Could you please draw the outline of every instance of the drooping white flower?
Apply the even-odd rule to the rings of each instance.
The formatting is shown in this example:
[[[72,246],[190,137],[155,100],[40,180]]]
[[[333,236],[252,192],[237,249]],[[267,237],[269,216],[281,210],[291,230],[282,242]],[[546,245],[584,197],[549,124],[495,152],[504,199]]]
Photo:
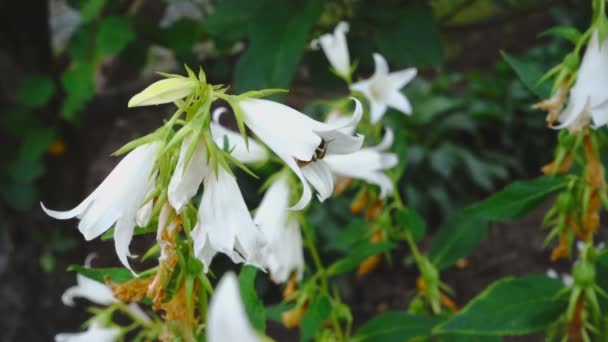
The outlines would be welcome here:
[[[107,306],[119,301],[114,295],[110,287],[105,284],[89,278],[81,274],[77,274],[77,284],[67,289],[62,295],[61,299],[64,305],[69,306],[75,306],[74,298],[82,298],[102,306]],[[129,303],[127,309],[135,316],[146,322],[151,322],[150,319],[136,303]],[[85,261],[85,267],[89,268],[92,260],[96,255],[93,253],[88,255]]]
[[[290,218],[288,209],[290,194],[290,189],[287,177],[286,175],[280,175],[268,188],[255,214],[254,221],[260,228],[265,235],[268,243],[262,253],[264,257],[264,265],[269,270],[272,280],[276,283],[283,283],[288,280],[292,272],[296,272],[299,281],[302,277],[305,265],[304,262],[302,239],[300,229],[298,222],[295,218]]]
[[[184,98],[191,94],[199,83],[195,80],[187,77],[175,76],[169,78],[163,79],[153,83],[142,91],[131,98],[128,103],[128,108],[140,106],[155,105],[173,102]]]
[[[346,34],[349,30],[349,25],[347,22],[341,21],[336,26],[333,33],[327,33],[312,41],[311,46],[315,49],[321,48],[332,66],[340,76],[347,77],[350,75],[351,69],[349,53],[346,38]]]
[[[58,342],[112,342],[117,340],[120,334],[120,329],[117,327],[104,327],[98,322],[94,320],[86,331],[78,333],[60,333],[55,336],[55,341]]]
[[[398,157],[395,153],[384,152],[392,145],[394,137],[392,130],[387,129],[382,141],[376,146],[364,148],[358,151],[345,155],[328,155],[324,160],[333,174],[339,178],[353,178],[362,180],[379,186],[381,190],[380,195],[381,199],[392,193],[394,188],[392,180],[382,171],[395,167],[398,163]]]
[[[357,82],[351,85],[351,90],[363,93],[370,103],[371,122],[376,123],[380,120],[386,111],[387,107],[391,107],[405,114],[412,114],[412,108],[410,102],[400,90],[412,80],[417,74],[417,69],[411,68],[389,73],[388,65],[384,57],[378,53],[374,53],[373,56],[375,64],[375,71],[371,78]]]
[[[234,158],[245,164],[250,164],[262,162],[268,159],[268,154],[267,150],[253,139],[248,139],[248,146],[240,133],[231,130],[226,128],[220,124],[220,118],[222,114],[226,112],[226,108],[220,107],[213,112],[213,120],[210,126],[212,135],[215,142],[219,147],[223,148],[225,139],[228,141],[228,149]]]
[[[197,193],[201,183],[208,172],[208,165],[206,147],[203,141],[199,140],[196,144],[194,151],[187,165],[186,160],[188,151],[191,145],[191,136],[187,135],[183,140],[176,167],[170,181],[168,188],[168,201],[178,214],[184,210],[192,197]]]
[[[208,342],[225,342],[229,341],[250,342],[259,342],[261,340],[252,326],[247,316],[241,297],[237,278],[234,273],[228,271],[220,280],[211,298],[207,317],[206,332],[206,338]]]
[[[303,193],[299,201],[290,209],[299,210],[305,207],[311,200],[312,192],[308,183],[309,181],[317,191],[319,199],[323,200],[329,196],[333,188],[333,181],[329,169],[323,162],[322,158],[326,155],[351,153],[360,149],[363,142],[363,136],[346,134],[340,130],[347,127],[356,126],[362,117],[362,110],[360,102],[355,99],[356,107],[351,119],[347,122],[333,125],[317,121],[287,106],[272,101],[260,99],[246,99],[239,102],[242,109],[245,123],[259,138],[293,170],[303,183]]]
[[[131,269],[127,257],[130,256],[129,248],[136,222],[137,211],[142,206],[146,196],[154,186],[156,176],[153,170],[159,146],[157,142],[153,142],[138,147],[127,154],[107,177],[86,199],[73,209],[66,211],[49,210],[41,203],[42,209],[51,217],[62,220],[78,217],[80,221],[77,227],[86,240],[94,239],[109,229],[114,226],[114,236],[116,253],[124,266]]]
[[[597,30],[592,35],[590,39],[579,69],[576,82],[570,91],[569,103],[558,119],[560,125],[553,127],[559,129],[567,127],[575,129],[586,126],[591,119],[595,128],[603,126],[608,123],[608,93],[606,89],[608,86],[608,38],[600,44]]]
[[[191,233],[191,237],[194,241],[194,252],[203,264],[206,272],[215,254],[219,252],[227,255],[236,263],[242,262],[256,266],[261,268],[261,250],[265,242],[263,234],[254,223],[243,198],[235,178],[223,166],[219,165],[216,172],[211,169],[203,181],[204,190],[198,213],[198,221]]]

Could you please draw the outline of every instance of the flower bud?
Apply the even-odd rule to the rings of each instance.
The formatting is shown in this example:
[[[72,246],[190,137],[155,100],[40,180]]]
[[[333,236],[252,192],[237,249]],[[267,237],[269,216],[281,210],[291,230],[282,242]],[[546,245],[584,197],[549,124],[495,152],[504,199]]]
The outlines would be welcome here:
[[[584,288],[592,286],[595,282],[596,273],[594,265],[588,262],[583,261],[578,263],[574,266],[573,275],[575,282],[575,284],[579,286]]]
[[[183,77],[173,77],[158,81],[152,84],[139,93],[132,97],[128,104],[128,108],[132,107],[154,105],[174,102],[190,95],[196,87],[198,82],[192,79]]]

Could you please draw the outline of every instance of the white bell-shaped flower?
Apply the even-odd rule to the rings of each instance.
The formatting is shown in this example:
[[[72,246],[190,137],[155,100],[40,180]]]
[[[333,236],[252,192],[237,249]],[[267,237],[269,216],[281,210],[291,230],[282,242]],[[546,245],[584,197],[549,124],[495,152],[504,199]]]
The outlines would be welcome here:
[[[340,178],[353,178],[362,180],[379,186],[381,190],[379,198],[383,198],[392,193],[394,186],[392,180],[382,171],[395,167],[398,163],[398,158],[396,154],[388,152],[383,152],[391,147],[394,139],[394,135],[391,129],[387,129],[382,141],[377,146],[364,148],[358,151],[345,155],[328,155],[324,160],[335,177]]]
[[[222,148],[224,147],[224,142],[228,141],[228,149],[234,158],[245,164],[251,164],[263,162],[268,159],[268,154],[267,150],[253,139],[248,139],[248,147],[241,134],[232,130],[226,128],[220,124],[220,116],[227,111],[226,108],[220,107],[213,112],[213,120],[210,126],[213,138],[216,144]]]
[[[203,141],[199,140],[189,161],[186,166],[186,157],[191,144],[191,135],[184,138],[178,158],[178,162],[170,180],[168,188],[168,201],[178,214],[182,212],[187,206],[192,197],[197,193],[202,182],[208,171],[208,166],[206,147]]]
[[[249,342],[258,342],[262,340],[259,337],[249,321],[241,297],[237,278],[234,273],[228,272],[221,278],[216,287],[210,301],[207,317],[206,332],[206,340],[209,342],[226,342],[230,341]]]
[[[86,331],[78,333],[60,333],[55,336],[55,341],[58,342],[113,342],[117,340],[121,332],[118,327],[109,327],[111,328],[104,327],[96,321],[93,321]]]
[[[375,71],[371,78],[357,82],[351,85],[351,90],[363,93],[370,103],[371,119],[371,123],[376,123],[382,118],[386,111],[387,107],[391,107],[405,114],[412,114],[412,107],[409,101],[404,94],[400,92],[400,89],[407,85],[417,74],[417,69],[411,68],[389,73],[388,65],[384,57],[378,53],[374,53],[373,56],[375,64]]]
[[[78,217],[80,221],[77,227],[87,240],[94,239],[109,229],[114,226],[114,236],[116,253],[124,266],[131,269],[128,261],[129,251],[129,245],[133,235],[138,210],[144,204],[145,196],[153,189],[156,175],[153,171],[158,151],[158,143],[154,142],[140,146],[128,153],[100,185],[82,202],[76,207],[68,211],[61,211],[49,210],[41,203],[42,209],[51,217],[63,220]]]
[[[302,277],[305,265],[304,261],[302,239],[299,224],[295,218],[290,218],[288,209],[290,194],[290,189],[287,177],[286,175],[279,175],[272,183],[267,190],[255,214],[254,221],[260,228],[265,235],[268,242],[263,252],[264,260],[264,266],[269,270],[272,280],[276,283],[283,283],[288,280],[292,272],[296,272],[299,281]]]
[[[340,129],[357,125],[362,116],[362,110],[360,102],[355,99],[356,107],[350,121],[338,124],[329,124],[317,121],[289,107],[279,103],[262,99],[246,99],[239,102],[242,109],[245,123],[257,136],[261,140],[291,168],[302,181],[303,193],[299,201],[290,209],[299,210],[307,206],[313,196],[308,181],[317,189],[319,199],[323,200],[329,196],[333,188],[333,180],[329,170],[322,160],[324,156],[334,154],[348,154],[360,149],[363,142],[363,136],[346,134]]]
[[[191,233],[194,244],[194,251],[196,255],[203,264],[206,273],[215,254],[219,252],[227,255],[236,263],[242,262],[262,268],[261,250],[265,243],[264,235],[255,224],[248,210],[235,178],[222,166],[218,164],[217,173],[211,169],[203,181],[204,189],[198,213],[198,221]]]
[[[590,118],[595,128],[603,126],[608,123],[608,85],[608,38],[600,43],[597,30],[592,35],[589,41],[579,69],[576,82],[570,91],[569,103],[558,119],[561,124],[553,128],[559,129],[568,127],[575,130],[587,125]]]
[[[169,78],[163,79],[153,83],[142,91],[131,98],[128,103],[128,107],[135,107],[140,106],[155,105],[173,102],[184,98],[191,94],[196,88],[199,83],[195,80],[187,77],[175,76]]]
[[[332,66],[339,75],[345,77],[349,76],[351,67],[349,53],[346,38],[346,34],[349,30],[349,25],[347,22],[341,21],[336,26],[333,33],[327,33],[312,41],[311,46],[315,49],[321,48]]]

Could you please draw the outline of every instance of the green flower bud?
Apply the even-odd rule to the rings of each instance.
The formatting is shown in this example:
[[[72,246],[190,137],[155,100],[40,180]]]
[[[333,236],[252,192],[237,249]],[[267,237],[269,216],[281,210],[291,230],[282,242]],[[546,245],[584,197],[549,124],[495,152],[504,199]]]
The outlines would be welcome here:
[[[594,265],[588,262],[578,262],[574,267],[573,276],[576,285],[584,288],[592,286],[595,282],[596,273]]]

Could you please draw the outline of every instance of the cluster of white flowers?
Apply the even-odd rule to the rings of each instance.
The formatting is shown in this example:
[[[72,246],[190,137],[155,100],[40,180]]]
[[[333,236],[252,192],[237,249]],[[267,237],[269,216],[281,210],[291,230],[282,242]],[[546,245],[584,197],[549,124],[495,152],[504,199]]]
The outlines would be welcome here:
[[[375,146],[363,148],[364,136],[354,133],[363,116],[363,105],[352,96],[355,105],[352,115],[330,115],[325,122],[315,120],[291,107],[273,101],[244,96],[234,96],[229,103],[235,113],[241,132],[234,131],[222,125],[219,120],[227,108],[218,108],[205,120],[185,122],[183,129],[173,135],[181,137],[174,149],[168,149],[168,139],[156,137],[131,150],[97,188],[80,204],[68,211],[57,211],[41,206],[48,215],[57,219],[79,218],[78,228],[86,240],[94,239],[113,227],[116,253],[121,263],[135,274],[127,257],[132,257],[129,247],[136,225],[147,227],[156,211],[159,193],[166,194],[158,220],[158,243],[168,243],[161,238],[171,211],[176,215],[186,214],[194,196],[203,188],[194,226],[189,233],[195,257],[199,259],[206,274],[217,252],[224,254],[236,263],[246,263],[268,271],[275,283],[286,283],[294,273],[297,280],[303,278],[304,262],[300,225],[293,212],[309,206],[314,191],[321,202],[332,195],[335,181],[345,178],[359,179],[380,186],[380,197],[384,198],[393,192],[393,181],[383,172],[398,165],[397,155],[385,151],[391,147],[394,137],[393,132],[388,128],[381,143]],[[400,90],[416,76],[416,68],[389,73],[387,62],[380,54],[373,54],[376,70],[371,78],[352,84],[349,89],[364,95],[369,103],[372,123],[378,123],[389,106],[407,114],[413,112],[410,103]],[[228,274],[220,281],[210,305],[206,332],[209,341],[235,340],[225,334],[233,332],[242,340],[260,340],[248,322],[238,295],[238,284],[233,274]],[[253,217],[250,212],[235,177],[227,162],[217,152],[225,153],[239,166],[261,164],[270,158],[266,146],[298,177],[303,192],[294,205],[290,204],[294,190],[287,169],[274,177]],[[190,100],[211,101],[201,106],[209,113],[213,99],[200,96],[202,89],[212,92],[218,88],[206,84],[203,78],[198,79],[189,71],[190,77],[172,75],[149,86],[129,101],[129,107],[174,103],[184,109]],[[349,25],[341,22],[332,34],[321,36],[314,44],[322,47],[337,74],[349,80],[352,71],[345,35]],[[107,286],[78,274],[78,285],[65,291],[64,302],[71,304],[73,296],[81,296],[99,304],[110,304],[116,300]],[[94,322],[86,332],[76,335],[58,335],[57,340],[75,340],[78,335],[82,339],[115,340],[120,330],[104,328],[102,322]],[[160,165],[167,152],[172,170],[167,182],[159,188],[163,172]],[[260,142],[246,136],[244,127],[248,128]],[[167,257],[163,248],[160,261]]]

